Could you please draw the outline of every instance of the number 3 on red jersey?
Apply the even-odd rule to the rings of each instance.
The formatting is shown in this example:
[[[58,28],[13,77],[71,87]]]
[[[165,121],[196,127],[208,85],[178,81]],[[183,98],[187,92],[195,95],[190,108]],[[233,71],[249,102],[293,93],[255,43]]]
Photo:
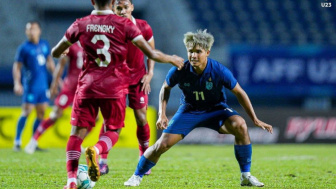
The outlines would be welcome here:
[[[95,59],[95,61],[98,65],[100,67],[107,67],[108,65],[111,61],[111,56],[109,52],[108,51],[110,47],[109,39],[104,35],[94,35],[94,36],[91,41],[94,45],[95,44],[99,41],[103,41],[104,45],[103,48],[97,49],[96,51],[99,56],[101,54],[105,56],[105,61],[102,61],[99,57]]]

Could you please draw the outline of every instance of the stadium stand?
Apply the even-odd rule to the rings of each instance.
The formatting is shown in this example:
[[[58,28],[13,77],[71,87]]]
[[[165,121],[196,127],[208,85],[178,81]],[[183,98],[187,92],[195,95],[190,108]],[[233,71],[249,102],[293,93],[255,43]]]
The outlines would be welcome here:
[[[335,3],[330,0],[285,0],[281,1],[275,0],[214,0],[208,1],[204,0],[182,1],[178,0],[162,1],[155,1],[143,0],[140,2],[134,1],[138,15],[148,21],[153,29],[157,48],[165,52],[179,55],[187,59],[182,41],[183,34],[188,31],[194,31],[199,28],[206,28],[216,39],[211,57],[227,64],[227,48],[233,45],[257,45],[261,46],[284,45],[297,45],[302,46],[309,45],[336,46],[336,13],[336,4],[332,4],[332,7],[322,7],[320,3]],[[43,29],[42,37],[48,39],[52,46],[64,32],[69,23],[72,23],[75,18],[85,15],[91,11],[91,3],[80,3],[73,1],[61,0],[57,1],[41,0],[24,1],[20,3],[13,3],[9,0],[0,0],[0,20],[2,24],[0,32],[4,37],[0,38],[0,43],[3,48],[0,52],[0,106],[20,105],[20,98],[12,95],[12,81],[11,68],[16,48],[25,38],[23,29],[26,22],[32,19],[40,19]],[[157,107],[157,97],[165,75],[170,67],[165,65],[156,64],[156,72],[152,84],[152,91],[149,103]],[[303,102],[287,98],[279,101],[279,105],[301,106]],[[274,102],[273,98],[267,98],[268,102],[263,99],[254,99],[255,105],[264,103]],[[179,94],[171,97],[172,107],[178,106]],[[335,103],[335,96],[328,98]],[[21,14],[12,14],[13,10]]]
[[[198,22],[201,27],[207,28],[215,34],[224,34],[217,38],[218,43],[214,44],[229,43],[231,44],[242,43],[268,45],[280,44],[281,45],[295,44],[300,45],[312,44],[321,45],[336,45],[336,38],[334,34],[336,29],[335,24],[336,23],[335,6],[329,7],[322,7],[320,3],[328,3],[328,1],[314,0],[285,0],[281,1],[273,0],[255,0],[251,1],[241,0],[228,1],[216,0],[210,1],[187,1],[190,9],[193,10],[193,18]]]

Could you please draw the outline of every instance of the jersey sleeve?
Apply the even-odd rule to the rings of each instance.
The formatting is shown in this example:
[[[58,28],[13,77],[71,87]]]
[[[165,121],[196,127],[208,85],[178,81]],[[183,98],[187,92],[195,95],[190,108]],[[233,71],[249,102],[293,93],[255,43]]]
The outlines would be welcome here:
[[[15,59],[16,62],[19,62],[24,63],[25,56],[25,52],[23,46],[22,44],[21,47],[20,45],[16,52]]]
[[[168,86],[173,87],[177,84],[178,84],[179,78],[179,70],[178,72],[177,67],[172,67],[169,71],[167,75],[165,80],[168,85]]]
[[[223,83],[224,87],[225,87],[231,90],[236,86],[237,82],[236,78],[235,78],[230,70],[224,66],[221,66],[221,70]]]
[[[148,42],[153,39],[153,32],[151,26],[146,22],[145,26],[145,30],[143,31],[146,31],[142,33],[142,34],[146,41],[148,41]]]
[[[132,41],[136,38],[140,36],[142,36],[142,34],[138,27],[132,23],[133,22],[128,19],[127,19],[125,23],[125,28],[126,38],[127,40]]]
[[[76,20],[66,31],[65,35],[64,35],[68,42],[70,42],[72,44],[79,40],[79,33],[80,33],[78,24],[78,20]]]

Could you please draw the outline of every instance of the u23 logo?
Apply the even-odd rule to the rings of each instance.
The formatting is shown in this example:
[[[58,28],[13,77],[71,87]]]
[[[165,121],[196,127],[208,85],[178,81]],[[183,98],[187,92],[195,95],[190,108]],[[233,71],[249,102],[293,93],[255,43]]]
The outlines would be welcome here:
[[[327,8],[332,7],[332,3],[330,2],[324,2],[326,3],[321,3],[321,7],[326,7]]]

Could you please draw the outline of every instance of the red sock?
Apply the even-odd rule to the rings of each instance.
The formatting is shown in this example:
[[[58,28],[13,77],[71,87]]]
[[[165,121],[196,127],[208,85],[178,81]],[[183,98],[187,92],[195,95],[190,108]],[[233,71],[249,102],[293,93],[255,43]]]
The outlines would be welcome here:
[[[107,159],[108,155],[109,152],[105,152],[107,153],[100,153],[100,157],[103,159]],[[105,131],[105,129],[104,124],[103,124],[100,131],[99,137],[101,137]]]
[[[100,154],[100,157],[103,159],[107,159],[108,157],[108,152],[106,153]]]
[[[137,125],[137,135],[139,146],[139,155],[142,156],[145,151],[146,151],[149,146],[150,132],[150,128],[148,124],[148,122],[146,125],[142,126]]]
[[[116,143],[118,141],[119,135],[117,132],[113,131],[108,131],[100,135],[99,141],[96,143],[95,147],[99,149],[100,154],[107,154],[108,152]]]
[[[77,176],[78,164],[81,153],[81,145],[83,141],[80,137],[75,136],[71,135],[73,136],[70,136],[67,144],[66,153],[66,163],[68,178],[76,178]]]
[[[53,120],[49,118],[48,119],[41,121],[43,122],[39,125],[34,134],[33,137],[35,140],[39,140],[37,139],[43,134],[46,129],[47,129],[55,123],[55,120]]]
[[[107,153],[100,153],[100,157],[103,159],[107,159],[109,152],[105,152]],[[99,137],[100,137],[104,134],[102,133],[105,133],[105,129],[104,124],[103,124],[100,131]],[[112,144],[113,146],[115,145],[113,144]]]

